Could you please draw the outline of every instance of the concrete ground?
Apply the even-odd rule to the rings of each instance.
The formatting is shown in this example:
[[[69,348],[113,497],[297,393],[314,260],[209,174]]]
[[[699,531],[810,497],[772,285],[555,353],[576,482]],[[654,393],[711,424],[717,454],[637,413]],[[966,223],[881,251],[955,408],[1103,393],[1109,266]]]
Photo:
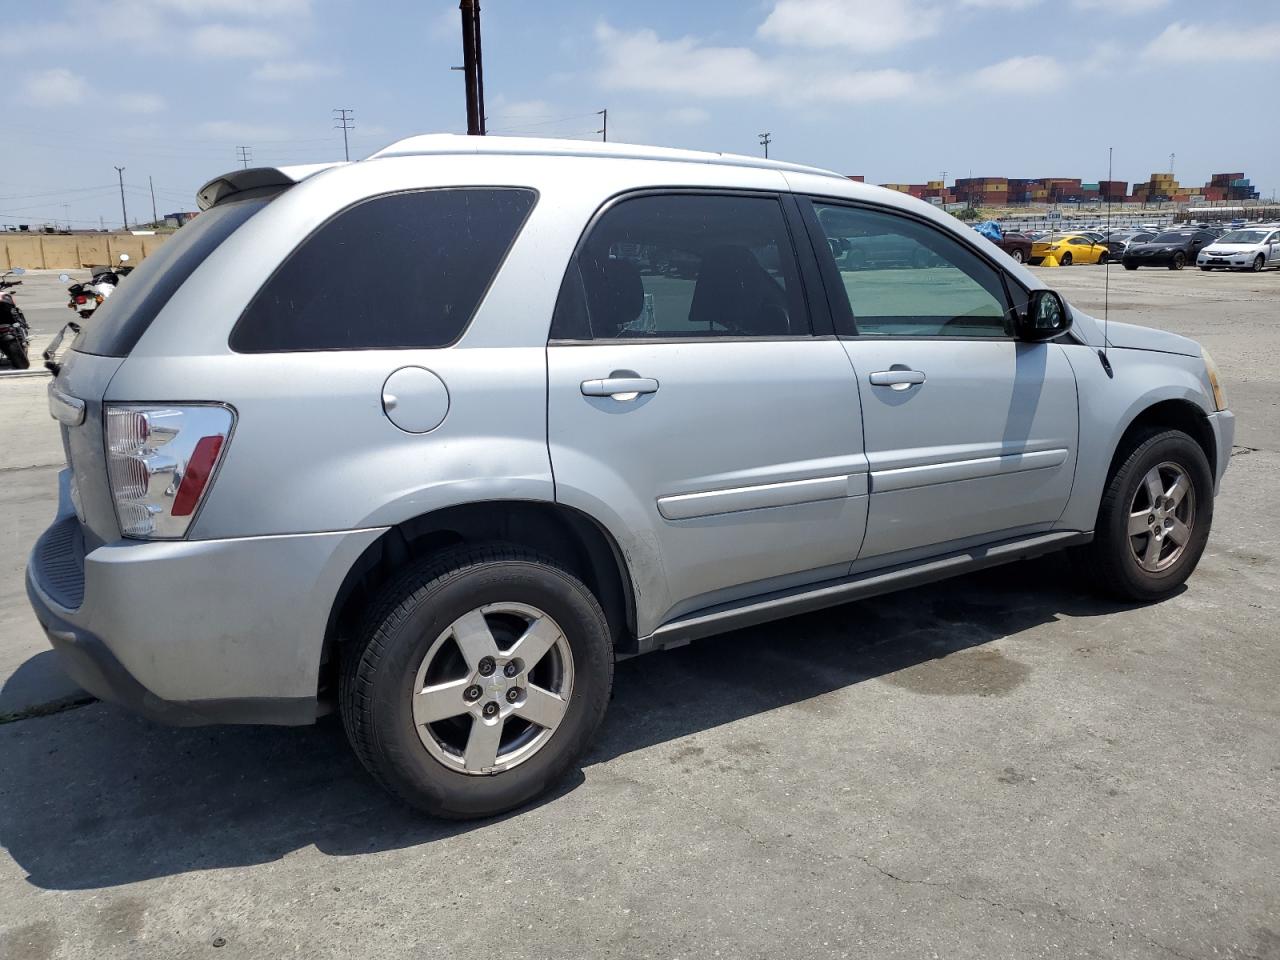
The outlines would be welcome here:
[[[1222,490],[1208,551],[1186,591],[1148,608],[1103,604],[1075,591],[1061,559],[1048,558],[725,636],[621,664],[604,733],[578,774],[533,807],[492,821],[454,825],[420,818],[388,800],[355,763],[332,719],[310,729],[163,729],[96,702],[45,716],[30,702],[0,733],[0,958],[161,957],[611,957],[1280,958],[1280,627],[1280,276],[1111,271],[1111,319],[1161,326],[1202,339],[1217,358],[1239,419],[1238,448]],[[24,553],[53,509],[55,439],[38,380],[1,382],[0,667],[8,689],[46,655],[17,585]],[[1101,313],[1105,270],[1077,267],[1042,272],[1077,305]]]

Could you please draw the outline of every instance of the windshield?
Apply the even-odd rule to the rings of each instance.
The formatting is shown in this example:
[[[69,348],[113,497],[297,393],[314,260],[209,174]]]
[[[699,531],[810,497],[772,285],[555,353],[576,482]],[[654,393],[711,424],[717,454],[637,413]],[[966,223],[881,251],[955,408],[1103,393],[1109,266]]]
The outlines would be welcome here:
[[[1268,235],[1268,231],[1256,230],[1236,230],[1228,233],[1219,239],[1218,243],[1258,244],[1263,242]]]
[[[1158,243],[1162,243],[1179,244],[1184,243],[1190,238],[1190,234],[1180,233],[1163,233],[1156,237],[1153,242]]]
[[[233,232],[266,204],[269,199],[259,197],[220,204],[199,215],[143,260],[139,266],[120,282],[112,296],[104,301],[73,345],[76,352],[117,357],[126,357],[162,308],[199,265]]]

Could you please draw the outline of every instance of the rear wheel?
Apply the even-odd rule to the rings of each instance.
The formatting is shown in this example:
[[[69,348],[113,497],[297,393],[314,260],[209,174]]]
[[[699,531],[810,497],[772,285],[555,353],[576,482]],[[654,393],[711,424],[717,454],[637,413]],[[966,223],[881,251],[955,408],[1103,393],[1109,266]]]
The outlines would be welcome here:
[[[1265,265],[1265,258],[1262,254],[1258,254],[1255,258],[1252,264],[1252,272],[1263,272]]]
[[[1138,269],[1138,265],[1135,263],[1124,262],[1123,265],[1126,270],[1134,271]]]
[[[30,364],[27,351],[23,345],[16,341],[9,341],[0,346],[7,360],[14,369],[28,369]]]
[[[1186,264],[1186,257],[1184,253],[1179,251],[1174,254],[1169,267],[1170,270],[1182,270]]]
[[[1139,437],[1109,482],[1102,499],[1093,542],[1084,549],[1084,568],[1101,591],[1121,600],[1148,601],[1161,600],[1175,593],[1193,572],[1204,549],[1210,530],[1214,506],[1212,476],[1207,458],[1198,443],[1187,434],[1176,430],[1153,430]]]
[[[1072,254],[1069,252],[1063,254],[1059,261],[1061,266],[1070,266],[1073,261]]]
[[[1024,255],[1021,249],[1015,248],[1008,253],[1015,262],[1020,263],[1024,262]]]
[[[458,549],[412,569],[385,589],[368,613],[363,634],[344,654],[339,697],[344,725],[357,756],[378,782],[409,804],[437,816],[462,818],[494,815],[527,802],[559,780],[584,753],[604,714],[612,681],[614,647],[600,604],[581,581],[549,558],[518,547],[496,544]]]

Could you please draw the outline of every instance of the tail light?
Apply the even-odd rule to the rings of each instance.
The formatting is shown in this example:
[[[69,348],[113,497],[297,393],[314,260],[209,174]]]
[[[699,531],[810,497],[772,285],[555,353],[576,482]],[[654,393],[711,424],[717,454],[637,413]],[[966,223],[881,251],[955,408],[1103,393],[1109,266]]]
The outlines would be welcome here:
[[[84,295],[79,295],[79,294],[74,297],[75,302],[78,304],[82,304],[87,301],[87,297]]]
[[[126,537],[144,539],[178,539],[185,536],[192,519],[208,491],[234,425],[234,414],[229,407],[214,404],[156,406],[108,404],[106,408],[106,440],[109,478],[121,533]]]

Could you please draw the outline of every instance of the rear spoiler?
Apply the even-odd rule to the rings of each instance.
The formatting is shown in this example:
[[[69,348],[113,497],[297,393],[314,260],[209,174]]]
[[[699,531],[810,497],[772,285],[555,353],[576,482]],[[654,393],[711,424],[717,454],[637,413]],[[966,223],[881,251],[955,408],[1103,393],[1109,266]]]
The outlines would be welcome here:
[[[197,205],[202,212],[237,195],[252,191],[286,188],[307,178],[332,167],[343,166],[343,162],[325,163],[276,167],[265,167],[237,170],[220,176],[206,183],[197,193]]]

